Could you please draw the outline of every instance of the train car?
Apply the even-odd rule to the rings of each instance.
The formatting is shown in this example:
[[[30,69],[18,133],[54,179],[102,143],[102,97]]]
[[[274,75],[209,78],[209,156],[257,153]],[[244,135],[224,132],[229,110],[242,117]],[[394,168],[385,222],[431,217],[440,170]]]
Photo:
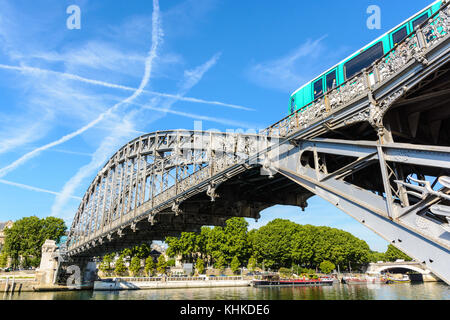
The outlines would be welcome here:
[[[311,102],[324,96],[329,91],[345,82],[357,74],[365,68],[369,67],[372,63],[381,58],[429,18],[441,8],[443,2],[440,0],[433,3],[410,18],[401,23],[386,33],[359,50],[298,89],[290,96],[289,115],[308,106]]]

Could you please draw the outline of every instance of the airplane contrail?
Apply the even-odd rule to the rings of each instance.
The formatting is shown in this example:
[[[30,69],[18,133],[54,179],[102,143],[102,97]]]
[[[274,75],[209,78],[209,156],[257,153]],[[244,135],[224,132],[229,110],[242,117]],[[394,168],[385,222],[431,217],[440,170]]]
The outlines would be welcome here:
[[[130,103],[143,93],[143,91],[149,81],[152,69],[152,62],[157,56],[157,50],[162,34],[160,26],[160,22],[159,5],[158,0],[154,0],[153,5],[154,11],[153,9],[152,38],[152,45],[145,63],[145,71],[141,82],[138,88],[131,96],[116,104],[89,123],[81,128],[69,134],[68,134],[57,140],[35,149],[29,152],[7,166],[1,169],[0,170],[0,178],[4,177],[4,176],[29,160],[36,156],[41,152],[68,141],[81,134],[93,127],[122,106]]]
[[[0,69],[12,70],[17,71],[32,73],[48,73],[58,75],[73,80],[95,85],[100,86],[134,92],[138,89],[127,86],[120,85],[102,81],[91,79],[68,73],[33,67],[25,66],[12,66],[8,65],[0,64]],[[142,92],[149,94],[169,98],[173,98],[177,100],[195,103],[215,105],[225,107],[242,110],[249,111],[255,111],[255,109],[250,108],[238,105],[225,103],[223,102],[206,100],[197,98],[190,97],[186,97],[179,95],[146,90]]]
[[[0,183],[28,190],[33,191],[44,193],[52,194],[53,195],[59,196],[62,194],[61,193],[48,190],[31,186],[23,184],[13,182],[2,179],[0,179]],[[70,199],[71,198],[78,200],[82,200],[82,198],[80,197],[70,195]]]

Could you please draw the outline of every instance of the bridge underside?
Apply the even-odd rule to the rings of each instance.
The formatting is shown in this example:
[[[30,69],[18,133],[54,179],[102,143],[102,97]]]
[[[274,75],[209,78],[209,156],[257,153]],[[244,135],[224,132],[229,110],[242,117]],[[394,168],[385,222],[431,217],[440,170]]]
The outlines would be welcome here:
[[[315,195],[279,173],[271,177],[267,175],[261,175],[261,166],[257,165],[252,168],[224,182],[216,188],[214,202],[205,192],[196,195],[180,203],[178,214],[174,213],[171,207],[156,214],[150,219],[145,218],[138,221],[133,227],[129,225],[121,230],[121,235],[115,233],[110,239],[106,239],[89,248],[80,255],[76,255],[72,258],[101,256],[107,253],[115,252],[135,245],[159,240],[163,241],[168,236],[178,237],[182,232],[200,232],[202,226],[225,226],[225,221],[233,217],[241,217],[259,219],[261,211],[276,205],[287,205],[299,207],[299,212],[307,207],[307,199]]]

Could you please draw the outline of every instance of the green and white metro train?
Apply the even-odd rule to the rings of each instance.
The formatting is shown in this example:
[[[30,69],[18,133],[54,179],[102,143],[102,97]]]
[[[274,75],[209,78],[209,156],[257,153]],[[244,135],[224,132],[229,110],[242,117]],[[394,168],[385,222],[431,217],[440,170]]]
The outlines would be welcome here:
[[[289,114],[304,109],[314,101],[321,98],[329,91],[336,87],[341,85],[377,60],[381,58],[423,23],[440,9],[444,2],[440,0],[433,3],[410,18],[400,24],[331,68],[295,91],[290,97]]]

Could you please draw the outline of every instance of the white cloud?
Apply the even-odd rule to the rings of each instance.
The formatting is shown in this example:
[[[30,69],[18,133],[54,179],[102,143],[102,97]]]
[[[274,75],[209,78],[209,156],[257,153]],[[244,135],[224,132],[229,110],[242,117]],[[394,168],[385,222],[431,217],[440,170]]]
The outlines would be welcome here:
[[[247,77],[253,82],[261,86],[291,92],[304,83],[310,80],[314,75],[314,62],[322,53],[325,47],[323,41],[325,36],[313,41],[309,39],[290,53],[278,59],[252,65],[247,71]]]

